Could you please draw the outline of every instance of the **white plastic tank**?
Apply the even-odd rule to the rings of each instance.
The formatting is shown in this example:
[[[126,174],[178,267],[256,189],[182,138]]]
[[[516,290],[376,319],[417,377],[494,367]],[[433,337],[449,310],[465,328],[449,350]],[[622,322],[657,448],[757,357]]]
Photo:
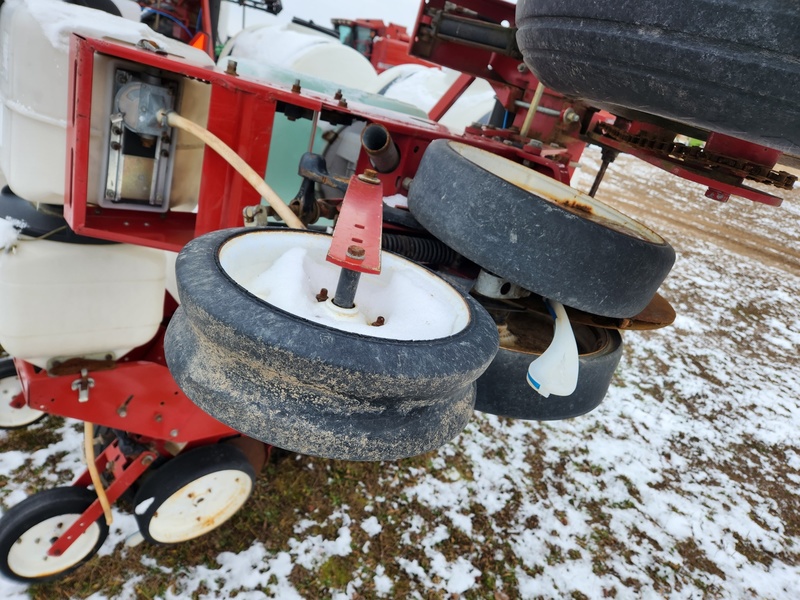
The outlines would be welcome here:
[[[414,105],[429,112],[461,74],[453,70],[409,64],[395,66],[381,73],[377,78],[376,87],[368,90]],[[462,133],[467,125],[486,118],[495,106],[495,93],[489,83],[482,79],[476,79],[449,110],[444,115],[439,122],[456,133]]]
[[[220,56],[220,64],[226,64],[225,57],[235,58],[240,57],[280,67],[334,82],[340,85],[362,90],[372,90],[377,80],[377,73],[367,58],[354,49],[344,45],[336,38],[291,24],[261,24],[244,29],[227,42]]]
[[[122,17],[56,0],[5,0],[0,11],[0,131],[0,168],[14,192],[28,201],[49,204],[63,204],[66,166],[66,129],[69,71],[69,40],[73,32],[87,37],[102,38],[134,43],[142,39],[154,40],[168,52],[185,58],[196,65],[213,66],[213,60],[201,51],[156,33],[143,24]],[[92,138],[99,138],[103,123],[93,123]],[[98,164],[101,157],[94,155],[90,163]]]
[[[0,344],[11,355],[46,369],[49,360],[79,357],[101,358],[109,354],[116,359],[152,339],[162,319],[165,284],[165,254],[158,250],[124,244],[91,245],[50,241],[20,236],[11,250],[0,250]],[[0,240],[9,241],[10,222],[0,218]]]

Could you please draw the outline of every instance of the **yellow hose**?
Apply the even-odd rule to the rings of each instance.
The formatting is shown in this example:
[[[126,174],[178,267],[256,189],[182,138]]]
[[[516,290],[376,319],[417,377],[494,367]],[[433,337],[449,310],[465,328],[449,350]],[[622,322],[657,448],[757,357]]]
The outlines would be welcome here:
[[[110,505],[98,471],[95,463],[94,440],[94,425],[86,420],[84,423],[84,448],[89,474],[104,513],[107,526],[112,524],[113,519]]]
[[[277,214],[289,227],[299,229],[306,229],[301,221],[255,170],[251,167],[231,148],[207,129],[181,116],[173,111],[166,112],[162,110],[156,115],[161,123],[165,119],[169,125],[187,132],[199,139],[214,150],[253,186],[269,204]]]

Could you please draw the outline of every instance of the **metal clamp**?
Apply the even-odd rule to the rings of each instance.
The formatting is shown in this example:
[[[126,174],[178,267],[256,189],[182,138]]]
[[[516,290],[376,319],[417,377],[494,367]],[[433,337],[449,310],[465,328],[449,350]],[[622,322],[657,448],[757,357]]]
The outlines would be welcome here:
[[[81,377],[72,382],[71,387],[72,391],[78,391],[78,403],[84,403],[89,401],[89,390],[95,386],[95,380],[88,376],[88,369],[81,369]]]

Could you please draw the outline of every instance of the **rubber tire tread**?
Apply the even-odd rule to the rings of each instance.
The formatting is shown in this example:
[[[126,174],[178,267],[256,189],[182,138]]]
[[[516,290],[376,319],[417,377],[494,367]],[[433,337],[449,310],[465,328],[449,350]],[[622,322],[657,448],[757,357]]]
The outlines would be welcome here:
[[[223,470],[239,470],[249,477],[255,486],[256,473],[251,463],[239,448],[228,444],[211,444],[192,449],[171,459],[150,474],[139,487],[134,498],[134,507],[151,498],[155,498],[146,509],[135,515],[140,532],[148,542],[159,545],[174,545],[156,540],[150,535],[149,524],[154,514],[164,502],[185,486],[199,478]]]
[[[463,330],[447,338],[419,341],[402,341],[369,337],[334,329],[294,316],[259,299],[236,284],[221,269],[217,251],[229,238],[258,231],[251,229],[213,231],[190,242],[179,255],[175,270],[182,304],[171,320],[164,343],[168,367],[185,394],[201,409],[241,433],[283,449],[299,453],[348,460],[392,460],[428,452],[448,442],[462,430],[472,415],[475,399],[475,380],[488,367],[498,348],[496,327],[486,311],[472,298],[465,297],[471,320]],[[324,235],[306,231],[303,235]]]
[[[7,511],[0,519],[0,573],[13,580],[28,583],[40,583],[58,579],[82,566],[94,556],[103,544],[108,534],[108,527],[102,515],[96,522],[100,529],[98,541],[91,551],[81,560],[72,566],[55,574],[39,578],[20,577],[11,570],[8,564],[8,555],[11,548],[20,536],[32,527],[51,517],[67,514],[82,514],[97,498],[96,494],[87,488],[69,486],[45,490],[30,496]]]
[[[568,419],[588,413],[598,407],[606,396],[623,351],[622,337],[619,331],[590,328],[605,342],[601,348],[593,352],[580,354],[578,384],[576,390],[568,396],[551,396],[544,398],[533,390],[527,382],[526,375],[529,365],[539,354],[501,348],[487,371],[478,379],[477,386],[478,391],[475,410],[482,412],[516,419],[542,421]]]
[[[528,66],[547,86],[570,97],[584,99],[591,104],[614,112],[617,107],[629,108],[764,145],[792,155],[800,155],[800,46],[797,33],[800,29],[800,4],[794,0],[675,0],[671,2],[644,2],[640,0],[520,0],[516,8],[517,41]]]
[[[618,318],[629,318],[641,312],[651,300],[674,263],[676,253],[667,242],[657,243],[626,234],[585,218],[487,171],[458,153],[446,140],[436,140],[428,146],[409,191],[408,200],[410,211],[427,230],[447,245],[485,269],[526,289],[569,306],[594,314]]]

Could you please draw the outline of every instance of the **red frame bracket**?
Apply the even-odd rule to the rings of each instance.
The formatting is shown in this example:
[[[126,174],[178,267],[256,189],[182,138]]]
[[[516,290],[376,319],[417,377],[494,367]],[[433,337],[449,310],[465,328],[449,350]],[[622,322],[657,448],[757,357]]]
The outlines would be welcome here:
[[[107,471],[108,465],[112,465],[114,481],[107,489],[106,493],[109,503],[113,504],[150,466],[159,455],[155,452],[147,449],[131,459],[125,456],[120,449],[118,440],[114,440],[95,460],[95,464],[99,472]],[[75,540],[103,515],[103,510],[100,502],[97,498],[64,533],[54,542],[48,551],[48,556],[60,556],[70,547]],[[80,487],[88,487],[91,481],[87,470],[74,482],[73,486]]]
[[[336,224],[330,248],[327,255],[327,261],[344,268],[363,273],[379,274],[381,270],[381,247],[383,192],[379,180],[363,176],[352,176]]]

